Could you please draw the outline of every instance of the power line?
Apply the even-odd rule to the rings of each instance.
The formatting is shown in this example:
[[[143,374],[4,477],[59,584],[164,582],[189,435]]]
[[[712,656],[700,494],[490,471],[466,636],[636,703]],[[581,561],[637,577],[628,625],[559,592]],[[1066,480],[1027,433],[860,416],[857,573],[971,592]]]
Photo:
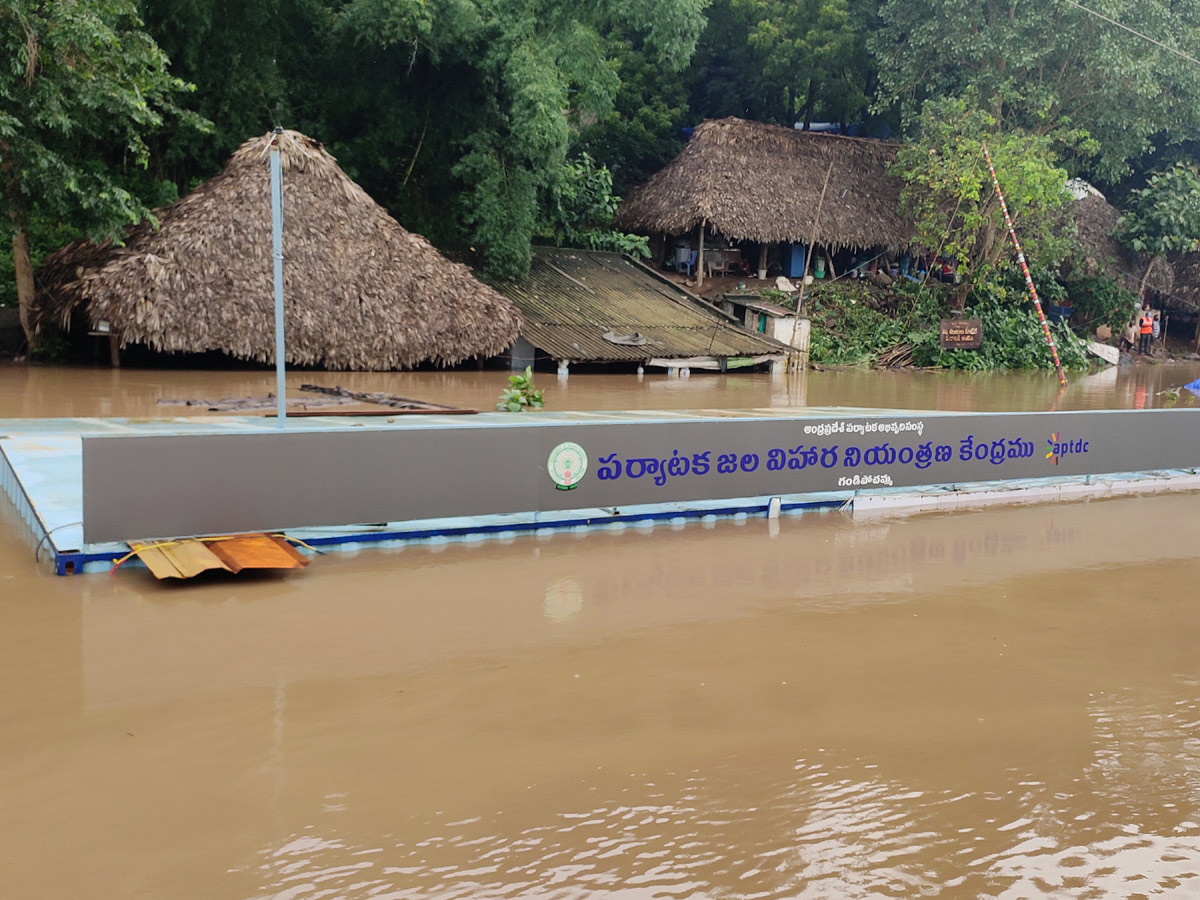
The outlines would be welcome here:
[[[1120,28],[1200,67],[1200,60],[1138,31],[1106,15],[1085,6],[1075,0],[1063,0],[1068,4]]]

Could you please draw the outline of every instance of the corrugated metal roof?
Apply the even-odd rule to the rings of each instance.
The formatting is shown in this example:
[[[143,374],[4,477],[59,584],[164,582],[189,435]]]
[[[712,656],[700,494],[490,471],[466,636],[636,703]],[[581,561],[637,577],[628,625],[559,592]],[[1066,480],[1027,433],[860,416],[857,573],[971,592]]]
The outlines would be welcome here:
[[[748,299],[744,300],[734,300],[735,303],[740,303],[750,309],[767,313],[775,317],[786,317],[794,314],[794,312],[778,305],[757,299]]]
[[[520,308],[526,323],[522,333],[528,342],[554,358],[578,361],[631,361],[660,358],[751,356],[788,353],[791,348],[765,335],[754,333],[731,322],[725,315],[626,257],[616,253],[535,247],[529,276],[520,283],[496,286]],[[615,344],[602,338],[606,332],[643,335],[647,343],[637,346]]]

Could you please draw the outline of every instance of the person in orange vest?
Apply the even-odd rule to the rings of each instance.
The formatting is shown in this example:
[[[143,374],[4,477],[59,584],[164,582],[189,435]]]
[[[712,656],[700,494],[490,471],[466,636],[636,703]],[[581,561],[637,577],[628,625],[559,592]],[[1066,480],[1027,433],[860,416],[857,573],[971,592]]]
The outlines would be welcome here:
[[[1139,352],[1145,354],[1149,354],[1153,328],[1153,319],[1149,310],[1144,310],[1139,320],[1140,328],[1140,333]]]

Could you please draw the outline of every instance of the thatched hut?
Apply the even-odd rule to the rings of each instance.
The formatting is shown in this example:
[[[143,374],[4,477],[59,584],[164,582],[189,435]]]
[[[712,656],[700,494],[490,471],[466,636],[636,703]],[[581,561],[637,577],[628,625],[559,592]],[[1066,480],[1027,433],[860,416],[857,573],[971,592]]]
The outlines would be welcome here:
[[[1083,254],[1075,256],[1074,263],[1087,275],[1104,274],[1115,279],[1123,287],[1137,294],[1141,287],[1152,259],[1148,254],[1138,254],[1127,248],[1114,238],[1121,215],[1097,190],[1080,190],[1072,206],[1072,213],[1077,231],[1077,241]],[[1172,291],[1174,279],[1173,267],[1165,260],[1160,260],[1150,270],[1146,285],[1160,294],[1166,294]]]
[[[1171,254],[1169,260],[1174,282],[1166,298],[1168,307],[1188,311],[1193,313],[1200,312],[1200,252],[1192,251],[1191,252]],[[1200,336],[1200,322],[1196,333]]]
[[[887,173],[900,145],[890,142],[809,132],[734,118],[703,121],[679,155],[641,187],[634,189],[619,209],[616,224],[621,228],[638,233],[676,235],[710,232],[730,240],[755,242],[763,248],[780,243],[819,245],[829,249],[901,248],[910,242],[914,226],[898,211],[902,180]]]
[[[384,370],[410,367],[425,362],[447,365],[500,353],[514,342],[522,325],[519,312],[511,302],[476,279],[468,267],[446,260],[426,239],[405,230],[347,176],[318,142],[293,131],[248,140],[233,154],[223,171],[171,206],[157,212],[158,229],[144,223],[128,234],[123,248],[77,242],[50,256],[40,270],[39,325],[66,324],[81,305],[92,327],[105,320],[123,344],[140,343],[160,351],[193,353],[216,350],[244,359],[274,362],[274,302],[269,164],[270,145],[278,137],[283,177],[283,228],[287,362],[335,369]]]

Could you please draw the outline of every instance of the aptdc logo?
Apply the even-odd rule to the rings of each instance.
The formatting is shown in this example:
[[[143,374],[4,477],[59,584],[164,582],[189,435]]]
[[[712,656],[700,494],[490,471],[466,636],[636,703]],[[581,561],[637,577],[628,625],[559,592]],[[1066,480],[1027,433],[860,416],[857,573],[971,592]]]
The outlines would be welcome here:
[[[1053,432],[1048,439],[1045,458],[1053,464],[1058,465],[1061,458],[1068,455],[1084,454],[1089,453],[1090,441],[1082,439],[1064,440],[1059,432]]]

